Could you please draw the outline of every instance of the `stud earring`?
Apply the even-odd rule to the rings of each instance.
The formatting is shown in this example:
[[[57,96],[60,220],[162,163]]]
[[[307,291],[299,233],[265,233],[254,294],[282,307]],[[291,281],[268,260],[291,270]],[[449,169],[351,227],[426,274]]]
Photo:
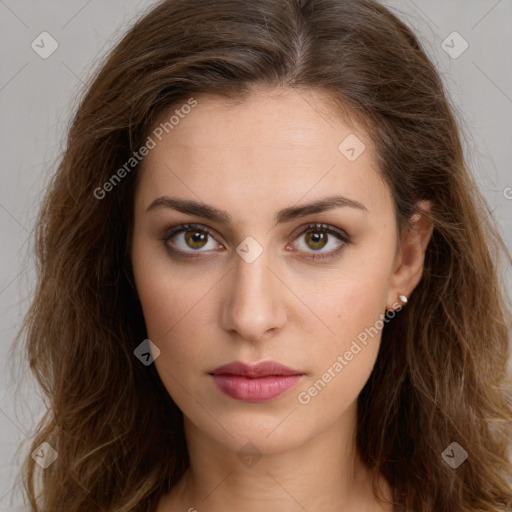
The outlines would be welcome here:
[[[399,294],[399,297],[401,301],[405,304],[409,301],[408,300],[406,296],[404,295]]]

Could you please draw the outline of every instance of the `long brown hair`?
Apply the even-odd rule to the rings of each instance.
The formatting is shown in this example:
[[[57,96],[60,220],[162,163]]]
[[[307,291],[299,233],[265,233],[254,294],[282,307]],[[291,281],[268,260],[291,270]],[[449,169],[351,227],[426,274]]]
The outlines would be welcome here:
[[[503,257],[512,262],[489,208],[467,168],[461,144],[461,131],[439,75],[408,26],[374,0],[170,0],[162,2],[135,23],[98,69],[85,92],[71,126],[65,151],[45,196],[36,228],[38,279],[35,296],[22,328],[24,353],[48,400],[48,412],[37,426],[30,452],[46,441],[59,453],[56,461],[43,471],[28,454],[22,470],[24,488],[34,512],[153,511],[160,495],[174,485],[188,466],[181,412],[173,402],[153,366],[142,365],[133,350],[147,337],[142,312],[133,288],[129,256],[134,191],[138,162],[126,166],[163,114],[208,92],[239,102],[256,86],[313,89],[324,92],[335,114],[352,117],[365,126],[377,151],[380,171],[392,191],[398,231],[403,232],[421,199],[431,200],[434,231],[426,251],[423,276],[404,309],[384,327],[376,366],[358,399],[357,449],[373,475],[383,474],[395,491],[396,505],[417,512],[485,512],[512,508],[512,470],[507,451],[511,443],[512,413],[508,367],[511,315],[501,273]],[[455,441],[469,456],[456,470],[449,466],[441,455]]]

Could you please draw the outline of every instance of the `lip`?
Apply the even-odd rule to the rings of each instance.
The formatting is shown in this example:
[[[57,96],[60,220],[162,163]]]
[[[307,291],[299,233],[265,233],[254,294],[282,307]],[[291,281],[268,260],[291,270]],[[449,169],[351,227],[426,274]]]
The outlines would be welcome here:
[[[303,375],[303,372],[298,370],[292,369],[274,361],[265,361],[258,363],[247,363],[236,361],[221,366],[211,371],[210,374],[217,375],[228,375],[241,376],[249,378],[256,378],[272,376]]]
[[[273,361],[267,361],[255,364],[248,364],[236,361],[219,367],[209,373],[219,389],[230,397],[243,401],[254,402],[266,401],[281,395],[296,385],[305,373],[290,368]]]

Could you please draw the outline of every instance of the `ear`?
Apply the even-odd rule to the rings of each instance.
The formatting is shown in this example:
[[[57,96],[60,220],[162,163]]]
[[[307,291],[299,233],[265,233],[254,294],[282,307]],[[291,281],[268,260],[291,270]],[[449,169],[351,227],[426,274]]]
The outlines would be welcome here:
[[[394,271],[391,277],[391,282],[387,302],[387,309],[397,309],[396,306],[399,295],[404,295],[408,298],[420,281],[423,273],[425,252],[432,235],[433,229],[433,223],[424,214],[431,211],[431,201],[420,201],[418,205],[418,211],[411,218],[411,226],[404,234],[397,250],[394,267]]]

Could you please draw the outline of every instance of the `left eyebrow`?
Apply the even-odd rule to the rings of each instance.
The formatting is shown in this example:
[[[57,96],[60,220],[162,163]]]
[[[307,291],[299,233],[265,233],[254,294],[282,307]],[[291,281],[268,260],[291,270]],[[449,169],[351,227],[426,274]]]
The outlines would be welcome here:
[[[231,223],[232,217],[228,212],[207,204],[197,201],[166,196],[161,196],[153,201],[147,208],[146,212],[161,208],[170,208],[181,212],[187,214],[203,217],[221,224],[227,225]],[[330,196],[304,205],[285,208],[277,212],[275,219],[275,223],[284,223],[302,217],[313,214],[320,213],[332,209],[342,207],[348,207],[357,209],[363,212],[368,212],[368,209],[360,202],[341,196]]]

